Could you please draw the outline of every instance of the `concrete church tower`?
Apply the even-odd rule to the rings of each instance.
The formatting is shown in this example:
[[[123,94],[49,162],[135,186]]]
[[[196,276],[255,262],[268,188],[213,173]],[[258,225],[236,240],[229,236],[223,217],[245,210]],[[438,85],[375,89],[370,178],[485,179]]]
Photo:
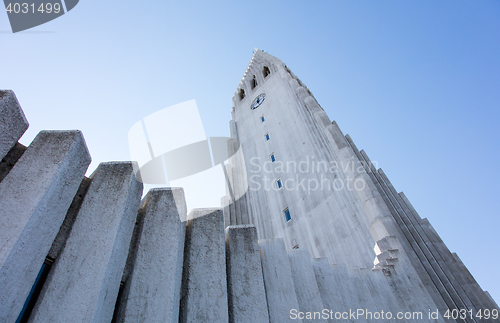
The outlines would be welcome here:
[[[365,153],[357,149],[350,137],[343,134],[335,121],[331,121],[309,90],[282,61],[260,50],[256,50],[233,98],[232,119],[230,123],[231,137],[237,139],[245,157],[247,182],[243,183],[231,163],[227,167],[232,191],[236,192],[234,208],[226,208],[226,225],[251,224],[256,226],[259,239],[283,238],[287,249],[306,249],[313,258],[327,258],[333,268],[344,266],[348,268],[381,268],[386,275],[391,275],[390,265],[398,262],[398,270],[412,282],[401,289],[408,288],[407,302],[416,308],[438,308],[442,314],[448,309],[468,309],[475,313],[482,308],[496,308],[496,304],[478,285],[457,256],[451,253],[426,219],[421,219],[403,193],[397,193],[381,169],[377,170]],[[397,298],[400,291],[391,290]],[[467,323],[479,320],[467,318]]]
[[[420,217],[403,194],[398,194],[382,170],[376,168],[369,160],[324,112],[311,93],[279,59],[257,49],[234,97],[228,149],[229,161],[223,169],[229,184],[222,208],[187,209],[183,188],[153,188],[142,199],[143,183],[135,176],[135,162],[102,162],[90,177],[84,177],[91,158],[81,131],[41,131],[27,148],[17,141],[29,126],[13,90],[0,91],[0,267],[0,322],[183,322],[258,323],[310,322],[498,322],[498,306],[488,293],[483,291],[457,255],[451,253],[427,220]]]
[[[249,188],[246,194],[240,202],[244,215],[230,224],[251,223],[256,225],[260,239],[283,238],[288,248],[307,248],[314,257],[327,257],[333,262],[367,267],[372,266],[375,258],[374,246],[378,240],[390,235],[395,225],[389,210],[352,149],[335,122],[332,123],[306,86],[278,59],[262,51],[256,51],[233,99],[233,108],[231,124],[231,136],[240,142],[244,154]]]

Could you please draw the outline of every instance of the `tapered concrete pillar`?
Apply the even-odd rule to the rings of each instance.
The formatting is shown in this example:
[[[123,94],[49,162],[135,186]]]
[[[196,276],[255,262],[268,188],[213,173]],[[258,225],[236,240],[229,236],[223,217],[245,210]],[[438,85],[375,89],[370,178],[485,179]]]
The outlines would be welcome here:
[[[221,198],[221,206],[223,210],[224,224],[225,228],[226,227],[230,225],[230,209],[231,199],[230,197],[226,195]]]
[[[183,188],[159,188],[150,190],[143,201],[140,211],[141,218],[136,227],[137,241],[130,252],[127,267],[130,272],[126,278],[123,295],[119,301],[116,322],[163,322],[178,322],[181,285],[186,222],[179,220],[186,218],[186,206]]]
[[[27,150],[0,184],[0,322],[14,322],[19,314],[32,286],[57,234],[80,183],[91,160],[82,133],[78,131],[42,131],[37,136]]]
[[[292,313],[299,310],[299,306],[296,295],[289,260],[286,251],[283,239],[259,240],[263,273],[270,320],[271,323],[280,322],[303,322],[299,319],[294,319]]]
[[[327,258],[316,258],[312,260],[313,268],[315,275],[319,291],[324,305],[326,309],[332,310],[334,312],[344,312],[349,309],[347,309],[344,304],[341,293],[342,290],[336,281],[335,276]]]
[[[194,209],[189,213],[186,233],[183,280],[179,321],[184,322],[228,322],[227,284],[226,277],[225,238],[224,230],[223,213],[221,209]]]
[[[319,314],[314,317],[314,314],[310,316],[306,315],[302,321],[305,322],[327,322],[321,319],[321,311],[326,308],[323,303],[316,279],[316,278],[309,253],[306,249],[294,249],[289,252],[289,257],[294,284],[300,311],[305,313],[308,312],[312,313],[316,312]]]
[[[229,314],[229,322],[240,323],[249,322],[269,322],[269,318],[266,299],[257,234],[256,228],[252,225],[239,225],[226,227],[226,248]]]
[[[143,185],[135,179],[132,162],[110,162],[101,164],[91,177],[92,181],[85,196],[64,248],[56,260],[53,266],[30,318],[30,322],[65,322],[111,322],[115,304],[128,253],[129,246],[139,207]]]
[[[9,90],[0,90],[0,160],[2,160],[9,151],[21,137],[27,129],[29,125],[25,116],[13,91]]]
[[[3,158],[0,162],[0,182],[2,181],[11,170],[22,155],[26,150],[28,148],[18,142],[11,149]]]

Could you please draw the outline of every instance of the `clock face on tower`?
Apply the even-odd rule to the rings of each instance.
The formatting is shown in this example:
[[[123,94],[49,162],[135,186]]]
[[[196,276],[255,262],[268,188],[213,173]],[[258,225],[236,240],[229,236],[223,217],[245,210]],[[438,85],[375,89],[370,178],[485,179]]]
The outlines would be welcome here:
[[[265,98],[265,94],[263,93],[262,93],[255,99],[251,105],[251,108],[252,110],[258,108],[263,102]]]

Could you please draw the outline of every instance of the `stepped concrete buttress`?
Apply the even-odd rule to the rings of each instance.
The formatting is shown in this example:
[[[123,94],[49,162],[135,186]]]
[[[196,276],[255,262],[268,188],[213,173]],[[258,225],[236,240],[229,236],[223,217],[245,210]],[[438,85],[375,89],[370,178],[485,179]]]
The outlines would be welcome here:
[[[260,255],[256,229],[253,225],[235,225],[226,228],[226,250],[228,291],[229,313],[229,322],[240,323],[249,322],[269,322],[269,318]]]
[[[17,142],[28,128],[29,124],[25,116],[13,91],[9,90],[0,90],[0,160],[2,160],[9,151]]]
[[[299,310],[299,304],[296,295],[289,260],[286,251],[283,239],[266,239],[259,241],[263,273],[267,299],[270,321],[271,323],[292,322],[303,322],[299,319],[292,319],[291,314],[293,310]]]
[[[17,318],[64,219],[68,209],[91,161],[82,133],[78,131],[41,131],[0,184],[0,321],[11,322]]]
[[[288,252],[295,289],[300,311],[303,312],[317,313],[313,314],[305,315],[302,321],[304,322],[326,322],[321,315],[322,310],[326,308],[323,303],[316,279],[316,278],[309,252],[304,249],[293,249]]]
[[[110,322],[118,293],[128,253],[129,246],[139,207],[143,185],[135,179],[132,162],[110,162],[100,164],[91,177],[91,182],[63,250],[56,260],[47,278],[29,322],[97,322]]]
[[[179,315],[179,306],[181,286],[186,223],[179,219],[186,219],[186,207],[183,188],[159,188],[150,190],[143,200],[127,263],[127,268],[124,275],[124,291],[117,304],[118,310],[115,322],[177,322]]]
[[[227,282],[226,275],[225,236],[223,213],[222,209],[194,209],[189,213],[186,234],[184,257],[184,266],[179,318],[179,322],[228,322]]]

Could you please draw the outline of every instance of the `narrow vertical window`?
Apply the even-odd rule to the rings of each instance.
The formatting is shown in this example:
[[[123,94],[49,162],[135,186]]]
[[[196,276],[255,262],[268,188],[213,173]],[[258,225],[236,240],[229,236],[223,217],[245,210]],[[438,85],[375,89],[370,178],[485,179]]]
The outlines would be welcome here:
[[[245,92],[242,88],[241,90],[240,88],[239,95],[240,100],[243,100],[245,97]]]
[[[291,220],[291,217],[290,212],[288,207],[283,210],[283,211],[287,222]]]
[[[270,71],[268,67],[266,66],[264,66],[263,69],[263,75],[265,79],[268,75],[270,75]]]
[[[270,139],[269,133],[266,133],[265,136],[266,141],[269,141]]]
[[[273,152],[270,156],[271,161],[274,162],[276,161],[274,153]]]
[[[254,75],[252,80],[251,81],[251,89],[253,89],[258,85],[257,80],[255,75]]]
[[[261,122],[264,122],[265,120],[264,116],[263,114],[260,118]]]
[[[279,178],[276,180],[276,184],[279,190],[280,189],[283,187],[283,186],[281,178]]]

